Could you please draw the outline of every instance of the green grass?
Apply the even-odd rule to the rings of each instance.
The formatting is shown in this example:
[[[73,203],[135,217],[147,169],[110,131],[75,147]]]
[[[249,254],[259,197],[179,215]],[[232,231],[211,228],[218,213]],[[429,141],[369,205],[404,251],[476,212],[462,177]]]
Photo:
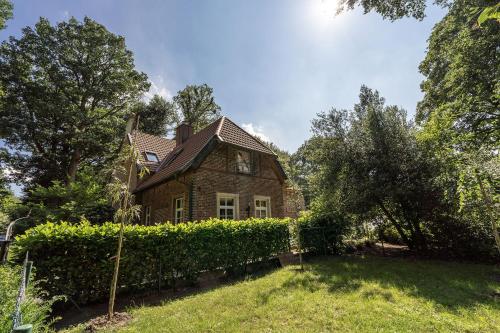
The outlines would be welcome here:
[[[431,261],[417,261],[372,257],[336,257],[316,260],[306,264],[306,272],[300,272],[294,266],[280,269],[261,277],[225,286],[192,296],[168,302],[161,306],[130,309],[133,319],[130,324],[114,332],[350,332],[500,332],[500,300],[492,295],[500,290],[500,284],[497,279],[500,273],[494,266]]]

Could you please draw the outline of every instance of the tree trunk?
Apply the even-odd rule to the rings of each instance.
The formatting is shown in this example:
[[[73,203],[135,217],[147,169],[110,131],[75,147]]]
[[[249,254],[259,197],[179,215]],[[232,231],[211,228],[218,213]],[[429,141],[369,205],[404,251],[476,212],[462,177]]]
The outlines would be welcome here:
[[[391,223],[392,223],[400,235],[403,241],[404,242],[411,248],[415,247],[414,246],[413,242],[408,238],[399,224],[389,211],[388,211],[384,205],[381,200],[377,200],[377,203]]]
[[[489,211],[492,211],[493,207],[493,203],[491,202],[490,197],[486,192],[483,185],[482,181],[476,171],[475,175],[479,185],[483,199],[483,201]],[[492,230],[496,244],[499,253],[500,255],[500,236],[498,230],[497,222],[495,218],[494,213],[493,215],[489,213]]]
[[[119,234],[117,254],[116,255],[113,275],[110,293],[110,297],[108,305],[108,320],[112,319],[114,312],[114,305],[116,293],[118,277],[121,254],[123,239],[124,228],[124,224],[123,219],[120,224],[120,230]]]
[[[81,153],[79,149],[78,148],[73,151],[68,169],[67,174],[67,183],[68,187],[72,182],[74,182],[76,178],[76,174],[80,163],[81,157]]]

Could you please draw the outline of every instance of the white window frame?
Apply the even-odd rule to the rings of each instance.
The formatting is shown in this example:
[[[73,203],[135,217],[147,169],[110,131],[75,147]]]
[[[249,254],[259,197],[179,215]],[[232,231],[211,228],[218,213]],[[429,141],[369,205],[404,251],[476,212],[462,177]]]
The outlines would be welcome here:
[[[145,205],[145,214],[144,212],[145,219],[144,224],[147,226],[149,226],[151,222],[151,205]]]
[[[236,152],[237,170],[239,173],[246,174],[251,174],[252,170],[252,156],[250,152],[249,151],[241,150],[237,150]],[[242,155],[244,154],[248,155],[248,164],[244,163],[244,159],[243,158],[240,162],[240,152]],[[247,168],[247,170],[243,169]]]
[[[261,216],[258,216],[257,212],[260,211],[266,211],[266,218],[270,218],[271,216],[271,197],[269,196],[255,195],[254,198],[254,213],[255,217],[257,217],[261,218]],[[264,210],[262,206],[257,207],[257,201],[266,201],[266,206]]]
[[[174,215],[174,224],[176,224],[184,221],[184,196],[174,197],[173,207]],[[177,206],[177,202],[180,201],[181,201],[181,206],[179,209]],[[177,213],[180,212],[181,214],[179,218],[178,219]]]
[[[235,220],[239,219],[239,194],[229,193],[218,193],[216,194],[217,206],[217,218],[221,218],[220,213],[220,209],[223,208],[221,209],[233,208],[233,219]],[[233,199],[234,205],[232,206],[226,206],[228,205],[222,206],[220,204],[220,199],[223,199],[221,198],[229,199]]]
[[[160,162],[158,154],[154,152],[149,151],[145,151],[145,155],[146,161],[151,162],[158,163]],[[148,154],[151,154],[156,156],[156,160],[150,160],[148,156]]]

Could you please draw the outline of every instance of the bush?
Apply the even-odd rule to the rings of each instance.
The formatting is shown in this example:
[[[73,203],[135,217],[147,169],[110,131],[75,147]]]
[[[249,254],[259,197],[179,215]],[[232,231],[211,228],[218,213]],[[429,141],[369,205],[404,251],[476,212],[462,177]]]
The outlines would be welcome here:
[[[331,254],[337,254],[341,252],[343,248],[343,239],[348,229],[348,221],[342,216],[335,214],[316,214],[308,212],[303,214],[298,220],[302,250],[314,253]]]
[[[170,283],[176,278],[195,280],[200,272],[217,269],[233,270],[246,265],[246,263],[267,259],[273,255],[288,250],[289,242],[288,219],[251,219],[243,221],[232,221],[212,219],[200,223],[166,224],[151,226],[130,225],[125,227],[123,253],[120,267],[119,286],[120,290],[131,289],[144,289],[166,283]],[[95,226],[85,222],[78,225],[62,222],[57,224],[47,223],[28,230],[25,234],[17,237],[13,247],[15,258],[22,258],[25,252],[29,251],[42,286],[52,295],[66,295],[81,304],[104,299],[108,296],[113,264],[112,257],[116,251],[119,225],[110,223]]]
[[[21,267],[13,267],[4,265],[0,267],[0,332],[10,332],[12,328],[12,315],[14,311],[19,286],[21,278]],[[34,283],[32,278],[26,293],[26,297],[21,306],[22,319],[24,323],[33,325],[33,332],[46,332],[50,331],[49,326],[50,322],[47,321],[49,317],[52,301],[43,300],[43,292]]]

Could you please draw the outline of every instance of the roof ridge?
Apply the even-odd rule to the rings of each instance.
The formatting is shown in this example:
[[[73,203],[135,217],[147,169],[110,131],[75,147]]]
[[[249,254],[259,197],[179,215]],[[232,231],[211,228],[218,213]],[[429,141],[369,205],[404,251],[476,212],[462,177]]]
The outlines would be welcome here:
[[[275,155],[277,155],[274,151],[267,146],[259,139],[253,135],[252,135],[238,125],[230,119],[228,117],[227,120],[231,122],[234,125],[245,133],[249,135],[253,140],[259,144],[264,148],[270,151]]]
[[[224,121],[226,118],[225,116],[221,116],[223,117],[219,118],[220,122],[218,125],[216,132],[216,136],[223,141],[220,135],[220,132],[223,125]]]
[[[203,128],[199,131],[189,137],[185,142],[178,146],[174,147],[174,149],[168,153],[159,165],[158,170],[159,171],[164,167],[171,162],[173,162],[177,156],[190,141],[194,138],[199,136],[207,131],[213,125],[219,121],[221,122],[217,125],[216,133],[215,131],[215,136],[220,137],[218,134],[219,131],[222,126],[221,125],[226,117],[224,116],[223,116],[212,122]]]

